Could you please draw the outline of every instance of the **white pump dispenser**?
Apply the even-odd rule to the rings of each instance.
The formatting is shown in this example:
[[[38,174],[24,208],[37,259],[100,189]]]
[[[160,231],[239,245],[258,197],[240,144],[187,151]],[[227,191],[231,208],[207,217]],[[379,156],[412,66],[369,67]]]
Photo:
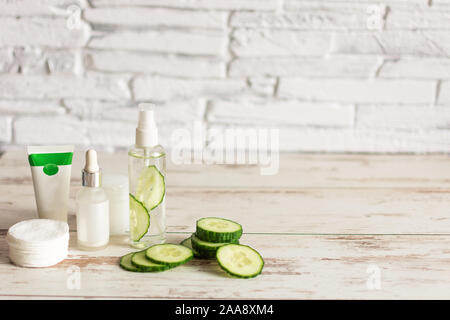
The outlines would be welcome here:
[[[139,106],[139,112],[138,125],[136,129],[136,147],[141,148],[149,148],[158,145],[158,131],[155,120],[154,113],[154,105],[150,103],[140,103]]]

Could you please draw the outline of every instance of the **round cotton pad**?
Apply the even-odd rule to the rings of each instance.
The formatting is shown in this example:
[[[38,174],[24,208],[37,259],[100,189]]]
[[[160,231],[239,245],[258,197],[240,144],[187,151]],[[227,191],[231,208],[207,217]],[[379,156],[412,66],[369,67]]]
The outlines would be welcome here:
[[[13,263],[19,266],[24,267],[46,267],[54,265],[64,260],[67,256],[67,251],[57,255],[56,255],[52,257],[47,257],[36,259],[38,258],[31,258],[24,256],[22,256],[13,252],[10,252],[10,258]]]
[[[8,230],[8,234],[15,240],[22,242],[26,242],[32,244],[50,242],[66,237],[69,231],[69,228],[67,223],[55,220],[45,219],[32,219],[20,222],[14,225]]]
[[[6,239],[9,245],[9,254],[11,261],[20,266],[29,267],[44,267],[53,265],[63,260],[67,257],[69,237],[69,228],[67,223],[59,221],[46,219],[34,219],[22,221],[16,224],[9,229]]]

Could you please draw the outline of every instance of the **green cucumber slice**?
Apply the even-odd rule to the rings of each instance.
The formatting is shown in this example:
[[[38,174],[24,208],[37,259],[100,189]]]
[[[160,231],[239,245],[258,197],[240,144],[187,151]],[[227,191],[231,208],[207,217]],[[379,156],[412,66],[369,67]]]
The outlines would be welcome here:
[[[214,258],[216,254],[217,249],[224,245],[229,244],[228,242],[226,243],[216,243],[204,241],[200,239],[194,234],[191,237],[191,241],[193,249],[199,253],[202,257],[209,258]],[[239,243],[239,240],[235,239],[237,240],[232,240],[232,243]]]
[[[133,252],[121,257],[120,262],[120,267],[128,271],[137,272],[142,272],[137,267],[132,264],[131,259],[134,254],[134,252]]]
[[[193,251],[190,249],[184,246],[176,244],[158,244],[150,247],[145,251],[146,257],[151,261],[155,263],[160,264],[166,265],[170,267],[174,267],[185,263],[189,261],[193,258]]]
[[[166,270],[170,268],[169,266],[155,263],[147,259],[145,254],[145,250],[133,254],[131,258],[131,262],[139,271],[144,272],[155,272],[162,271]]]
[[[243,231],[241,225],[231,220],[220,218],[212,217],[208,217],[197,220],[196,227],[196,236],[200,239],[204,241],[221,243],[226,242],[231,242],[241,237]]]
[[[180,244],[192,250],[193,252],[194,257],[197,258],[203,259],[204,258],[212,258],[216,256],[211,257],[205,256],[204,256],[199,253],[194,249],[192,248],[192,244],[191,237],[184,239]]]
[[[264,265],[264,261],[260,254],[255,250],[248,246],[233,244],[229,244],[221,247],[217,250],[216,257],[220,267],[230,275],[240,278],[251,278],[255,277],[261,273]]]
[[[131,194],[129,195],[130,217],[130,236],[131,240],[135,241],[139,241],[147,232],[150,226],[150,216],[147,210],[144,205]]]
[[[136,191],[136,199],[143,203],[143,204],[148,211],[150,211],[159,205],[163,200],[165,193],[165,181],[164,177],[155,165],[151,165],[142,169],[139,176]]]

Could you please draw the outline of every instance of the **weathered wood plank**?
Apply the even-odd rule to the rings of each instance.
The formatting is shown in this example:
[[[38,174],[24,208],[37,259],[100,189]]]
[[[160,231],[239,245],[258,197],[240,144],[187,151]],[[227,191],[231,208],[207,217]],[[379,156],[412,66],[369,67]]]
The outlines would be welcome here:
[[[408,234],[413,233],[434,234],[450,234],[450,217],[449,213],[450,190],[412,189],[332,189],[260,190],[213,189],[193,188],[188,189],[174,188],[167,191],[167,225],[169,231],[192,232],[196,221],[199,217],[212,216],[220,216],[238,221],[243,225],[246,232],[255,233],[273,233],[384,234]],[[0,210],[1,214],[0,229],[6,229],[18,221],[37,217],[32,186],[7,185],[0,187]],[[71,229],[75,231],[74,202],[75,194],[79,187],[73,187],[71,191],[70,210],[71,215],[69,221]]]
[[[74,248],[75,234],[71,235],[72,250],[68,259],[54,267],[39,269],[20,268],[9,263],[3,231],[0,237],[0,297],[6,298],[67,298],[71,297],[88,298],[161,298],[214,299],[256,298],[291,299],[311,298],[326,299],[404,298],[408,299],[433,298],[449,298],[450,286],[450,249],[450,236],[324,236],[270,235],[244,235],[241,241],[258,249],[265,259],[266,264],[262,275],[254,279],[244,280],[230,278],[223,273],[214,261],[195,260],[188,264],[166,272],[154,274],[139,274],[123,271],[117,266],[119,256],[131,250],[124,244],[115,244],[100,252],[82,252]],[[81,287],[78,291],[67,289],[69,267],[80,267]],[[380,290],[367,288],[369,265],[380,269]],[[171,234],[168,241],[179,242],[185,235]]]
[[[450,188],[450,157],[446,155],[354,155],[332,154],[280,154],[280,166],[278,174],[270,176],[261,176],[259,166],[243,165],[175,165],[168,156],[168,170],[167,183],[169,187],[202,187],[219,188],[223,187],[238,188],[293,188],[341,187],[374,188],[420,188],[424,187],[441,188]],[[31,176],[25,152],[13,151],[7,153],[0,158],[0,184],[18,184],[31,183]],[[112,153],[99,153],[99,159],[105,173],[112,172],[127,173],[127,156],[125,152]],[[73,172],[72,177],[75,182],[80,183],[80,175],[81,165],[84,160],[82,153],[77,152],[74,157]]]

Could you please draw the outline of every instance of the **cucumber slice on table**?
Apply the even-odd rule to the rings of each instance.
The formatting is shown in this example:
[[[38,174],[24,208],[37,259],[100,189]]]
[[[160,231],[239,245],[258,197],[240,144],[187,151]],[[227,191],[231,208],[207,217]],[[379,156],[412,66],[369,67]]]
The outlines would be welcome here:
[[[120,267],[128,271],[139,272],[140,272],[140,270],[132,264],[131,259],[134,254],[134,252],[133,252],[121,257],[120,262]]]
[[[197,220],[196,227],[196,235],[199,239],[210,242],[230,242],[240,238],[242,234],[243,230],[241,225],[231,220],[224,219],[222,218],[208,217]]]
[[[164,177],[161,173],[156,166],[152,165],[143,168],[138,179],[136,191],[136,199],[142,202],[146,209],[149,211],[153,209],[159,205],[163,200],[165,192],[165,181]]]
[[[144,205],[131,194],[129,195],[130,215],[130,236],[131,240],[135,241],[139,241],[147,232],[149,228],[150,224],[150,216],[147,209],[144,206]]]
[[[147,258],[154,263],[166,265],[170,267],[174,267],[185,263],[189,261],[193,258],[193,251],[190,249],[182,245],[172,244],[158,244],[150,247],[146,249],[145,254]]]
[[[216,256],[216,252],[220,247],[230,243],[231,242],[216,243],[204,241],[200,239],[194,234],[191,237],[191,241],[193,249],[202,257],[207,258],[213,258]],[[239,243],[239,240],[235,239],[237,240],[232,240],[231,243]]]
[[[194,249],[193,250],[192,244],[191,237],[184,239],[180,244],[192,250],[195,258],[207,258],[209,257],[205,257],[200,254]]]
[[[155,272],[162,271],[166,270],[170,268],[169,266],[155,263],[151,261],[146,258],[145,251],[139,251],[141,252],[134,253],[131,258],[131,264],[136,267],[139,271],[144,272]]]
[[[260,254],[255,250],[248,246],[233,244],[229,244],[219,248],[217,251],[216,256],[218,262],[221,268],[231,275],[240,278],[251,278],[255,277],[261,273],[264,265],[264,261]]]

